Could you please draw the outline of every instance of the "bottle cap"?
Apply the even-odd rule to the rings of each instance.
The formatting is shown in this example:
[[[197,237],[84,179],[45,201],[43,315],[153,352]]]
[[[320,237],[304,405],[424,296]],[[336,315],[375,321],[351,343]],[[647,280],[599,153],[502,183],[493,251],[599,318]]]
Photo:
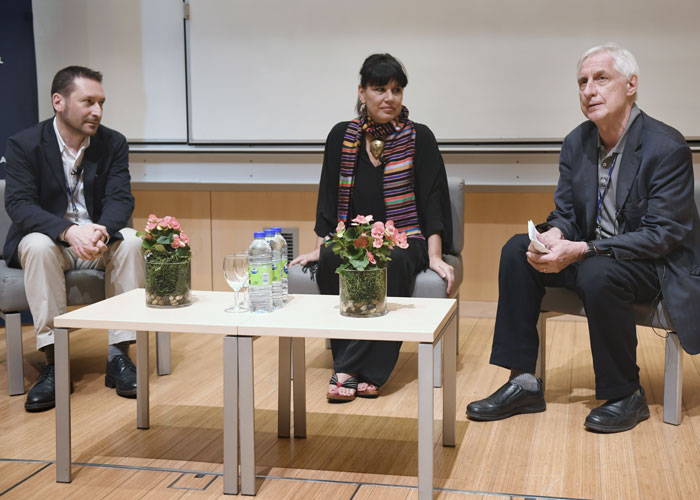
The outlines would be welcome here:
[[[265,233],[263,232],[254,232],[254,238],[263,238],[265,237]]]
[[[272,227],[271,229],[276,233],[280,233],[281,235],[281,227]]]
[[[274,236],[275,234],[275,232],[271,229],[265,229],[264,234],[266,237],[269,236]]]

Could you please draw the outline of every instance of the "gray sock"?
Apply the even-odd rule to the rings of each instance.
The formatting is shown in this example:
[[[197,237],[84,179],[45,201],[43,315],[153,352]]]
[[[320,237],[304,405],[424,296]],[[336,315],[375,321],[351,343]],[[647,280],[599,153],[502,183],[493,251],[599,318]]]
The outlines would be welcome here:
[[[42,348],[41,350],[44,354],[46,358],[46,362],[48,366],[54,364],[54,346],[55,345],[51,344]]]
[[[533,374],[516,370],[511,370],[510,381],[526,390],[533,391],[537,391],[539,388],[539,384],[537,379]]]
[[[119,355],[128,355],[130,343],[129,341],[124,341],[126,342],[121,342],[116,344],[112,344],[108,346],[108,362],[114,358]]]

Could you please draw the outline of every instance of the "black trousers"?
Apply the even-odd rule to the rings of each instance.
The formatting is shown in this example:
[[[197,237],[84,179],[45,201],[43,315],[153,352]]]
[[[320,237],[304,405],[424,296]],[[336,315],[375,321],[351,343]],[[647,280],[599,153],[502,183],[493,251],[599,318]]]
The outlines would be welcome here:
[[[513,236],[502,249],[499,272],[499,300],[490,362],[498,366],[534,373],[538,354],[539,341],[536,328],[541,303],[546,287],[565,287],[577,293],[584,305],[587,316],[596,387],[596,399],[605,400],[628,396],[639,387],[639,369],[636,363],[637,336],[633,304],[651,302],[660,292],[660,285],[653,262],[641,260],[620,261],[606,256],[594,256],[569,266],[559,273],[547,274],[538,272],[527,261],[525,253],[530,241],[526,234]]]
[[[353,374],[361,380],[380,386],[387,381],[398,359],[401,342],[391,341],[375,341],[332,339],[331,343],[335,372]],[[411,238],[407,249],[402,250],[397,247],[391,253],[387,271],[387,294],[391,296],[408,297],[412,295],[416,275],[428,266],[427,242],[423,239]],[[340,258],[329,248],[322,246],[316,275],[321,293],[325,295],[339,295],[339,277],[335,271],[341,263]]]

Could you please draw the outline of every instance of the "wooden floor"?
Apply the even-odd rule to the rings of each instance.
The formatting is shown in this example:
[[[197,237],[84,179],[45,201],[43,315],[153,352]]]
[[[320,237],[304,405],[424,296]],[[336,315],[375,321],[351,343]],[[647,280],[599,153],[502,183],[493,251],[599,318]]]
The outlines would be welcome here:
[[[677,427],[662,423],[664,340],[647,328],[639,331],[639,362],[652,416],[630,432],[603,436],[585,431],[582,423],[589,410],[596,406],[586,324],[579,321],[549,321],[547,412],[490,423],[469,422],[463,414],[466,403],[489,394],[505,381],[506,371],[487,365],[494,319],[462,317],[458,366],[457,448],[435,447],[436,498],[475,500],[539,498],[598,499],[700,499],[700,359],[684,355],[683,422]],[[173,375],[159,378],[151,368],[151,429],[136,430],[136,401],[118,397],[104,385],[107,333],[87,330],[72,334],[71,363],[75,392],[72,397],[73,483],[55,484],[54,411],[28,415],[23,409],[24,396],[8,397],[4,337],[0,341],[0,497],[22,499],[205,499],[222,497],[222,340],[219,336],[179,334],[172,337]],[[417,386],[416,345],[404,346],[395,372],[378,400],[360,400],[344,405],[328,405],[324,399],[331,358],[322,341],[307,341],[307,377],[308,439],[277,439],[276,429],[277,344],[273,338],[255,340],[256,441],[258,499],[417,499]],[[32,328],[24,327],[26,388],[33,384],[42,356],[35,352]],[[440,419],[441,394],[435,390],[436,414]],[[440,421],[433,430],[438,444]],[[152,339],[151,360],[154,368],[154,344]]]

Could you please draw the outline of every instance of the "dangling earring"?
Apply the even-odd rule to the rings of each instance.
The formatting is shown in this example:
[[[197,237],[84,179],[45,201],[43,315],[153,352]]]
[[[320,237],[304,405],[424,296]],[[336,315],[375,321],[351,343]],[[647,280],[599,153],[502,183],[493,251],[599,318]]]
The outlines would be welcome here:
[[[366,103],[361,103],[360,110],[360,116],[362,119],[366,119],[367,118],[367,114]]]

